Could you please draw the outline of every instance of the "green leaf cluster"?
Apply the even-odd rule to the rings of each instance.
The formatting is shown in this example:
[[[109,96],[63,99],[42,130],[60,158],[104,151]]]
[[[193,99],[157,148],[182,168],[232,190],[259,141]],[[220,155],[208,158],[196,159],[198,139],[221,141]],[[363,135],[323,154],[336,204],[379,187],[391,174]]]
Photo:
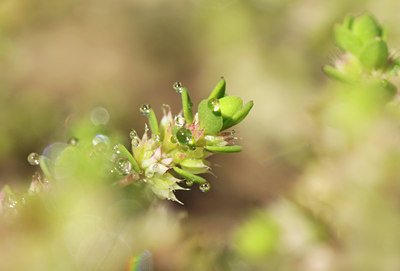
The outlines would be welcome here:
[[[201,101],[198,108],[198,114],[201,128],[204,129],[204,134],[213,134],[222,131],[240,123],[248,114],[253,106],[253,102],[251,101],[244,106],[241,98],[236,96],[229,96],[225,94],[226,84],[225,78],[221,78],[214,89],[211,93],[208,98]]]
[[[375,18],[370,14],[367,13],[357,17],[350,15],[346,16],[341,24],[337,24],[334,28],[334,36],[336,44],[344,54],[333,66],[324,66],[325,73],[332,78],[344,83],[353,84],[366,84],[373,88],[383,92],[385,97],[393,98],[397,91],[396,87],[388,80],[392,75],[397,75],[399,68],[399,61],[390,56],[387,41],[387,32],[386,28],[379,24]]]

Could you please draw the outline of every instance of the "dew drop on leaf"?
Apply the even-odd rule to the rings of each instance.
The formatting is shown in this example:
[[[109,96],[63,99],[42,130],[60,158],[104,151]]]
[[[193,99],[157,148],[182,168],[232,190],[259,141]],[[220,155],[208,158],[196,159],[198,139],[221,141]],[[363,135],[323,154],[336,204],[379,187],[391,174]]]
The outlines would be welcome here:
[[[115,167],[118,172],[122,175],[129,175],[132,171],[132,166],[130,162],[126,159],[122,158],[119,158],[116,163]]]
[[[214,98],[210,100],[210,105],[214,113],[215,112],[220,112],[220,104],[218,99]]]
[[[174,92],[181,93],[183,88],[183,84],[180,82],[175,82],[173,85],[173,89],[176,91]]]
[[[119,154],[120,154],[119,146],[118,145],[114,145],[113,148],[114,153]]]
[[[39,154],[32,152],[34,153],[30,153],[27,158],[28,161],[30,165],[34,165],[35,166],[39,165],[39,161],[40,157]]]
[[[190,130],[186,128],[181,128],[177,131],[176,136],[177,138],[180,143],[185,144],[186,144],[190,142],[192,138],[192,134]]]
[[[132,140],[138,137],[138,135],[136,131],[135,130],[131,130],[130,134],[129,135],[131,139]]]
[[[208,192],[210,189],[210,184],[207,182],[205,183],[200,184],[199,188],[201,192]]]
[[[137,147],[140,145],[140,142],[138,137],[134,138],[131,140],[132,147],[136,148]]]
[[[142,115],[147,116],[150,114],[151,110],[151,106],[149,104],[145,104],[140,107],[140,111]]]
[[[185,119],[181,116],[177,115],[179,116],[175,116],[174,121],[175,121],[175,125],[181,127],[185,124]]]

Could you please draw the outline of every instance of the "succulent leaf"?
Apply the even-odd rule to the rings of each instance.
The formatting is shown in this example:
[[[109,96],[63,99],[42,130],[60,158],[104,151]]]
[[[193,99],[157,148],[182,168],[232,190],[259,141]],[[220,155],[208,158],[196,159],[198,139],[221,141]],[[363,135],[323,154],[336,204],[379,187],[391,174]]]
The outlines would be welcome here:
[[[205,99],[205,100],[201,101],[198,107],[198,114],[200,125],[200,129],[204,129],[204,133],[207,134],[213,134],[219,132],[222,128],[223,124],[223,120],[222,116],[215,112],[213,110],[209,105],[209,100]]]

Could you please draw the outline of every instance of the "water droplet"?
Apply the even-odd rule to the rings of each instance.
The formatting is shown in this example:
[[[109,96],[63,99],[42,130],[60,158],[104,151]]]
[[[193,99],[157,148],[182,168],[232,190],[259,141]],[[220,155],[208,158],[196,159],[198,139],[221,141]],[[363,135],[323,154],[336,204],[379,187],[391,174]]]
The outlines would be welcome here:
[[[220,112],[220,103],[218,99],[214,98],[210,100],[210,105],[213,111],[216,112]]]
[[[196,145],[192,144],[189,144],[188,146],[190,150],[196,150]]]
[[[137,147],[140,145],[140,141],[138,137],[135,138],[131,140],[132,147],[136,148]]]
[[[93,109],[90,114],[90,118],[91,122],[95,125],[104,125],[108,123],[110,116],[108,112],[105,108],[101,107],[97,107]]]
[[[144,129],[145,133],[146,133],[150,130],[146,122],[145,124],[145,128]]]
[[[171,136],[170,138],[170,142],[174,144],[178,143],[177,142],[177,140],[176,136]]]
[[[160,136],[156,134],[154,135],[153,136],[153,140],[156,142],[160,142]]]
[[[121,175],[129,175],[132,171],[132,166],[130,162],[126,159],[122,158],[119,158],[116,163],[115,168]]]
[[[113,150],[116,154],[120,154],[119,146],[118,145],[114,145],[112,149],[113,149]]]
[[[185,144],[189,143],[192,138],[192,134],[190,130],[186,128],[181,128],[177,131],[176,136],[177,138],[180,143]]]
[[[145,176],[148,178],[152,178],[154,175],[154,171],[150,169],[148,169],[147,171],[146,169]]]
[[[108,144],[109,142],[109,138],[107,136],[100,134],[98,135],[97,135],[93,138],[92,142],[93,146],[95,146],[99,144]]]
[[[185,124],[185,119],[181,116],[177,115],[179,116],[175,116],[174,121],[175,119],[175,125],[181,127]]]
[[[180,82],[176,82],[173,84],[173,88],[177,93],[181,93],[183,88],[183,84]]]
[[[69,145],[76,146],[78,142],[78,139],[74,137],[70,138],[67,142]]]
[[[39,165],[39,161],[40,157],[39,154],[35,153],[30,153],[27,158],[28,161],[30,165],[34,165],[35,166]]]
[[[136,131],[135,130],[131,130],[129,134],[129,135],[132,140],[138,137],[138,135]]]
[[[187,182],[185,182],[188,187],[189,185],[189,187],[193,185],[193,181],[187,180],[185,181]]]
[[[143,114],[141,115],[148,116],[150,114],[151,110],[151,106],[149,104],[145,104],[140,107],[140,112]]]
[[[207,182],[205,183],[200,184],[199,188],[201,192],[208,192],[210,189],[210,184]]]

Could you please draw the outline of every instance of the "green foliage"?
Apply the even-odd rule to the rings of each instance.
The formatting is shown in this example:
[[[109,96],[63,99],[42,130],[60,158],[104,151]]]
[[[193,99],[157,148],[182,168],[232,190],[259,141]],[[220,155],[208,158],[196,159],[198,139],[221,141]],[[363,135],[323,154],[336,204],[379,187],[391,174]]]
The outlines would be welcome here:
[[[324,66],[324,72],[332,78],[348,84],[369,84],[373,86],[379,85],[384,94],[389,100],[393,98],[394,90],[394,85],[387,80],[393,75],[397,75],[398,64],[398,60],[392,58],[389,54],[389,50],[387,44],[387,34],[383,27],[379,24],[373,16],[368,13],[358,17],[348,16],[344,19],[343,23],[335,26],[334,31],[335,42],[344,54],[341,59],[336,62],[334,66]]]
[[[235,232],[234,243],[238,252],[246,259],[255,260],[264,260],[274,252],[277,250],[278,243],[280,236],[280,229],[278,224],[271,218],[261,212],[254,214],[241,225]]]
[[[216,112],[215,113],[211,104],[211,100],[204,100],[200,102],[198,109],[199,114],[200,128],[204,129],[204,133],[209,134],[214,134],[218,132],[222,129],[223,125],[223,119],[219,111]]]

